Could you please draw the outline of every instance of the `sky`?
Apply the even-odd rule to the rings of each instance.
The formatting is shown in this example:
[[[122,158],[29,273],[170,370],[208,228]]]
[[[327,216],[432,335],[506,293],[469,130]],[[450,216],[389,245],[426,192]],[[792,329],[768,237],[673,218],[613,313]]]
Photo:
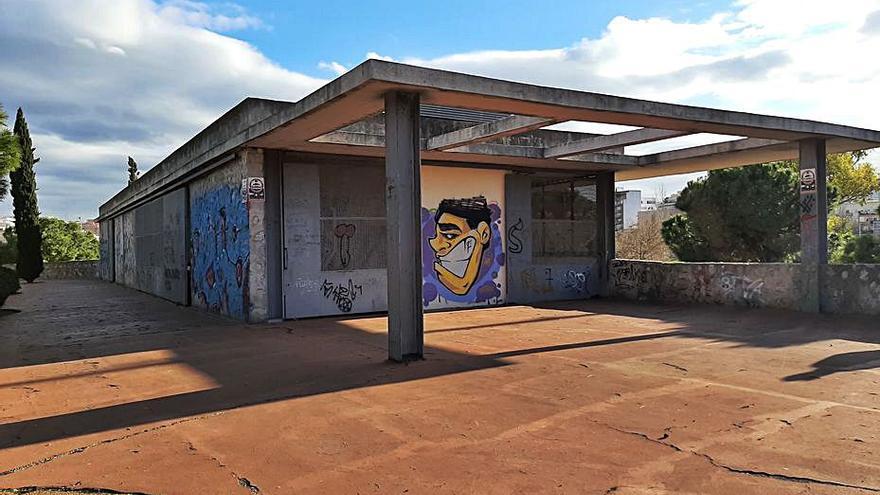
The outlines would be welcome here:
[[[423,2],[401,1],[349,2],[326,0],[321,2],[145,0],[0,0],[0,101],[10,115],[23,106],[40,161],[36,168],[42,214],[72,219],[96,217],[98,206],[126,185],[128,154],[146,171],[239,101],[249,96],[295,101],[369,57],[526,82],[655,100],[812,119],[880,129],[880,0],[577,1],[467,1]],[[618,184],[623,187],[672,194],[696,176],[690,175]],[[714,137],[698,135],[628,149],[633,153],[708,142]],[[565,128],[614,132],[619,128],[569,124]],[[0,202],[0,216],[10,215],[11,199]],[[880,153],[869,158],[880,165]]]

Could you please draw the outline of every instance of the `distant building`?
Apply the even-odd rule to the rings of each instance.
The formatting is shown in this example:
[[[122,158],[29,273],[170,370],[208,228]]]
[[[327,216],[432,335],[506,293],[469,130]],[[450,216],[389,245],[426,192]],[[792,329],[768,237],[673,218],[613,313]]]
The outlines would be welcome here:
[[[878,208],[880,208],[880,193],[873,193],[863,204],[852,202],[843,203],[837,209],[836,214],[847,219],[852,223],[854,233],[858,235],[874,235],[880,237],[880,215],[878,215]]]
[[[97,222],[93,219],[91,220],[87,220],[79,222],[82,228],[88,232],[92,233],[95,237],[99,237],[99,226]]]
[[[14,217],[0,217],[0,233],[8,227],[14,226]]]
[[[635,227],[638,222],[638,214],[641,207],[641,191],[635,190],[628,190],[626,191],[617,191],[615,198],[615,230],[618,231]]]
[[[652,197],[643,197],[640,202],[640,211],[653,211],[657,209],[658,202],[656,197]]]

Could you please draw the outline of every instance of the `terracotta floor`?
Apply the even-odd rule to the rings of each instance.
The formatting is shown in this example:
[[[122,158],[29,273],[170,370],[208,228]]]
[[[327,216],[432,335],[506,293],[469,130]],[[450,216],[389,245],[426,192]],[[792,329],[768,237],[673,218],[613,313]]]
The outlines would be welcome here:
[[[427,314],[426,360],[408,365],[387,364],[384,318],[320,319],[256,326],[238,324],[106,283],[66,281],[31,284],[6,304],[22,311],[0,315],[0,488],[38,487],[154,494],[419,493],[605,493],[782,494],[868,493],[880,491],[880,323],[869,318],[818,316],[787,312],[713,307],[679,307],[600,301]]]

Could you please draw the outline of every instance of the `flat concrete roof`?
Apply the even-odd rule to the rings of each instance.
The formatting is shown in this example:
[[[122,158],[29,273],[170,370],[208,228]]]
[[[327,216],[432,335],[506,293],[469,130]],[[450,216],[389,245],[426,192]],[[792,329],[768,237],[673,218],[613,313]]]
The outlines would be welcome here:
[[[247,98],[137,180],[100,207],[100,217],[105,219],[182,183],[240,147],[257,147],[309,153],[372,157],[384,157],[384,133],[381,126],[373,133],[339,131],[346,127],[369,119],[384,111],[384,95],[391,91],[418,92],[422,104],[495,113],[504,117],[440,135],[423,135],[422,160],[478,166],[503,166],[583,173],[614,171],[617,180],[638,179],[797,158],[799,139],[824,138],[829,153],[850,151],[880,147],[880,131],[815,121],[666,103],[514,82],[377,60],[368,60],[295,103]],[[607,136],[584,134],[565,143],[548,146],[527,146],[498,143],[501,138],[533,132],[538,128],[570,121],[618,124],[642,128]],[[621,153],[622,147],[699,133],[731,135],[731,141],[637,156]]]

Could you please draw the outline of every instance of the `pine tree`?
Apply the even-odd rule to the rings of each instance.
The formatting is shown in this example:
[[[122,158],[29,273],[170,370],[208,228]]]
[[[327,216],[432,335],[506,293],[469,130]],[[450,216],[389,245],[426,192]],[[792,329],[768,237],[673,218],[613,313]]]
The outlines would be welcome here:
[[[128,156],[128,168],[129,178],[128,183],[131,184],[138,179],[138,173],[137,164],[134,159],[130,156]]]
[[[42,236],[39,221],[39,212],[37,202],[34,166],[39,160],[34,158],[34,150],[22,109],[18,108],[14,129],[20,147],[21,157],[18,169],[10,173],[11,191],[13,198],[13,209],[18,246],[18,256],[16,267],[19,276],[29,282],[33,282],[39,276],[43,269],[42,246]]]

